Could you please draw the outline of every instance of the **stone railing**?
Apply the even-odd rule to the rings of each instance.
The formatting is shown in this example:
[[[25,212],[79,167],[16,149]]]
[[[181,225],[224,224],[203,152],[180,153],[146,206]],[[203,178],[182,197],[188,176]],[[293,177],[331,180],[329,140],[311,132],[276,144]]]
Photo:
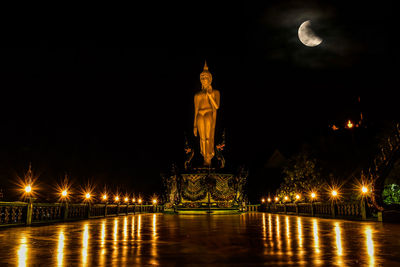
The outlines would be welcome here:
[[[258,210],[262,212],[279,213],[289,214],[304,215],[321,217],[334,218],[342,218],[355,219],[366,220],[372,218],[371,214],[368,209],[365,201],[358,201],[356,202],[325,202],[303,203],[269,204],[259,205]]]
[[[260,204],[254,204],[256,205],[252,204],[254,205],[246,205],[245,207],[245,211],[250,212],[254,212],[259,210],[260,208]]]
[[[0,202],[0,226],[23,225],[27,225],[63,221],[84,219],[124,215],[139,213],[149,213],[162,212],[164,209],[163,205],[152,205],[118,204],[95,204],[85,203],[81,204],[63,203],[35,203],[31,201],[27,202]]]
[[[25,224],[26,222],[26,217],[27,205],[29,204],[22,202],[0,202],[0,225],[12,225]]]

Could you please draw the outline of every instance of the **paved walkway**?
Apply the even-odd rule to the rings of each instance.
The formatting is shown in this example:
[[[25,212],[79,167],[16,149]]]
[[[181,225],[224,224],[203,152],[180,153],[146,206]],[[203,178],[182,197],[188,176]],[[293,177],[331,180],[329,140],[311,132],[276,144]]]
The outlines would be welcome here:
[[[194,265],[256,266],[261,265],[337,265],[341,266],[352,265],[400,265],[400,225],[374,222],[360,222],[258,213],[250,213],[241,215],[179,215],[148,214],[124,216],[32,227],[19,227],[0,229],[0,266],[130,266],[134,264],[171,266]]]

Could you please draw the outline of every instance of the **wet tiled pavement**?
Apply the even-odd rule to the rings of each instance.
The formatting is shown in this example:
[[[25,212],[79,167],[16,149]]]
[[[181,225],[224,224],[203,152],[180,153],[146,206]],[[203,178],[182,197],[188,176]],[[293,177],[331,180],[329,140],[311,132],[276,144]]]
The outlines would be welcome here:
[[[190,215],[146,214],[106,218],[41,226],[0,229],[0,266],[114,266],[151,265],[173,266],[194,265],[256,266],[263,265],[322,265],[337,265],[341,266],[352,265],[390,265],[400,265],[400,225],[374,222],[361,222],[280,215],[261,213],[249,213],[240,215]]]

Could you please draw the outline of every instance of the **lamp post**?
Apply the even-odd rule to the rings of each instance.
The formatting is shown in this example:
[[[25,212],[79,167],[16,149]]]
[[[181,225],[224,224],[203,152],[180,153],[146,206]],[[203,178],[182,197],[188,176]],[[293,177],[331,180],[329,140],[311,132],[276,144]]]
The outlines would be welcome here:
[[[313,217],[314,215],[314,200],[317,196],[315,192],[312,192],[311,195],[311,211]]]
[[[85,201],[87,202],[88,209],[87,207],[87,218],[90,218],[90,214],[91,210],[90,200],[92,196],[91,196],[90,192],[87,192],[84,197],[85,197]]]
[[[114,199],[117,204],[117,209],[116,216],[119,216],[120,204],[119,200],[119,196],[117,194],[114,198]]]
[[[154,198],[152,201],[153,205],[153,212],[157,212],[157,199]]]
[[[27,213],[26,224],[29,225],[30,225],[32,221],[33,205],[33,200],[31,196],[32,192],[32,188],[30,184],[26,185],[28,186],[25,186],[24,190],[27,195],[28,202],[27,209]]]
[[[142,200],[140,197],[138,200],[138,204],[140,205],[139,208],[139,212],[142,212]]]
[[[104,217],[107,217],[107,201],[108,197],[106,193],[105,192],[102,196],[102,200],[104,203]]]
[[[361,190],[362,194],[361,205],[361,211],[362,219],[365,220],[366,220],[367,214],[366,205],[367,207],[367,199],[366,197],[369,191],[367,187],[366,186],[362,186]]]
[[[331,205],[331,209],[332,217],[335,218],[336,216],[336,212],[337,214],[336,210],[337,209],[336,207],[336,203],[335,203],[337,199],[338,195],[338,194],[337,190],[333,189],[331,192],[332,200]]]
[[[132,198],[133,208],[133,212],[135,215],[136,211],[136,201],[135,197]]]

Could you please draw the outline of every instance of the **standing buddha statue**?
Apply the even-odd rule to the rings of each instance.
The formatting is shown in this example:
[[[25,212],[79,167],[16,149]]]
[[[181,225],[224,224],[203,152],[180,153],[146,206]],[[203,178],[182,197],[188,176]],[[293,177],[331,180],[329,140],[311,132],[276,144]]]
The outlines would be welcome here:
[[[219,109],[220,101],[220,95],[219,91],[212,88],[211,84],[212,80],[212,76],[208,69],[206,62],[205,63],[203,71],[200,75],[200,79],[202,86],[202,90],[194,95],[194,101],[194,126],[193,131],[196,138],[199,134],[200,140],[200,152],[204,159],[204,166],[211,167],[211,161],[215,154],[214,147],[214,140],[215,130],[217,111]]]

